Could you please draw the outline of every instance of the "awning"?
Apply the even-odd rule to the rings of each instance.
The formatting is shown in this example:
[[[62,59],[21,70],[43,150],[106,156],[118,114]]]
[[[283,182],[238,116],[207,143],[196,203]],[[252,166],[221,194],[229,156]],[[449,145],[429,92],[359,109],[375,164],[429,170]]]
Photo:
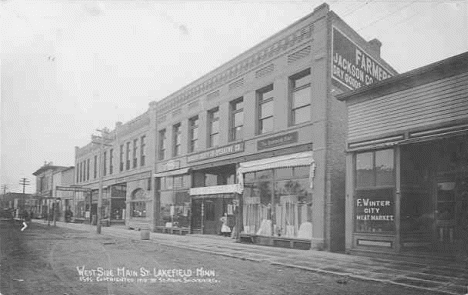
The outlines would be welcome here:
[[[189,192],[190,196],[201,195],[211,195],[216,194],[237,193],[241,193],[240,186],[237,184],[230,184],[232,185],[227,185],[213,186],[203,187],[191,188]]]
[[[245,173],[269,169],[280,168],[294,167],[301,166],[310,166],[309,180],[310,184],[310,188],[313,188],[313,181],[315,174],[315,170],[316,166],[315,162],[313,158],[313,151],[309,151],[305,152],[297,153],[286,155],[265,159],[241,163],[240,164],[237,170],[237,177],[241,192],[244,188],[243,174]]]
[[[164,177],[169,176],[180,175],[189,173],[190,169],[191,168],[184,168],[180,169],[174,170],[158,173],[156,173],[152,176],[157,177]]]
[[[307,152],[304,152],[275,157],[271,158],[253,161],[241,163],[238,169],[238,173],[244,173],[263,170],[269,169],[280,168],[292,167],[299,166],[309,166],[314,162],[312,150]]]

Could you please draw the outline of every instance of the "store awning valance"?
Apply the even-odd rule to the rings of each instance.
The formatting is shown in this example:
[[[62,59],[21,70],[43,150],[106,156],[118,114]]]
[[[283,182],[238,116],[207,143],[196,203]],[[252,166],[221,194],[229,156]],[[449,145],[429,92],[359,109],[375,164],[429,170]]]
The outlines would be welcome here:
[[[247,162],[241,163],[238,169],[238,173],[244,173],[263,170],[269,169],[280,168],[292,167],[299,166],[309,166],[314,162],[312,150],[307,152],[297,153],[265,159]]]
[[[225,194],[227,193],[241,193],[240,188],[238,184],[230,184],[232,185],[227,185],[213,186],[203,187],[191,188],[189,192],[190,196],[203,195]]]
[[[309,177],[310,183],[310,187],[313,188],[313,182],[315,171],[316,166],[315,162],[313,158],[313,151],[307,151],[309,152],[304,152],[286,155],[259,160],[240,163],[239,167],[237,171],[237,175],[238,181],[241,191],[243,191],[244,185],[243,178],[243,174],[245,173],[264,170],[278,168],[282,168],[302,166],[310,166],[310,172]]]
[[[152,176],[157,177],[164,177],[169,176],[180,175],[189,173],[190,169],[191,168],[184,168],[180,169],[174,170],[158,173],[157,173]]]

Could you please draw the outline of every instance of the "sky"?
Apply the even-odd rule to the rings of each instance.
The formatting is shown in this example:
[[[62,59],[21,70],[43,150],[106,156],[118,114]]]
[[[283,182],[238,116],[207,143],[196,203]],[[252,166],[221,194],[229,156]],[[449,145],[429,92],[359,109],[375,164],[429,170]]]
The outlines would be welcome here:
[[[0,189],[7,185],[7,191],[22,192],[20,179],[24,177],[30,180],[31,185],[25,188],[27,193],[35,192],[35,178],[32,174],[47,161],[60,166],[74,166],[74,147],[87,145],[96,129],[106,127],[113,129],[117,121],[126,122],[147,111],[149,102],[162,99],[250,48],[310,13],[325,1],[282,0],[224,1],[141,1],[135,0],[77,1],[1,0],[0,33],[1,37],[0,172]],[[378,38],[382,43],[381,57],[401,73],[468,51],[468,0],[394,0],[329,0],[330,8],[367,40]]]

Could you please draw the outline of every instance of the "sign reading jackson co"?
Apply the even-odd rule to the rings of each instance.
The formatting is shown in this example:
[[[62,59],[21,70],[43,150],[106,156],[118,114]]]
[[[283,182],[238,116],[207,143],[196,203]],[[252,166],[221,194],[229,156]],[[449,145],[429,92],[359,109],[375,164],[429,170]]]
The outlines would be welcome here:
[[[332,60],[332,76],[333,80],[337,81],[341,84],[352,90],[386,79],[393,75],[379,63],[352,41],[337,29],[333,27]]]
[[[238,143],[214,149],[204,152],[199,153],[192,155],[187,156],[187,162],[192,162],[204,160],[213,158],[226,155],[240,152],[244,151],[244,143]]]
[[[260,150],[274,147],[288,144],[295,143],[298,141],[298,132],[294,132],[286,134],[279,136],[277,136],[257,141],[257,150]]]

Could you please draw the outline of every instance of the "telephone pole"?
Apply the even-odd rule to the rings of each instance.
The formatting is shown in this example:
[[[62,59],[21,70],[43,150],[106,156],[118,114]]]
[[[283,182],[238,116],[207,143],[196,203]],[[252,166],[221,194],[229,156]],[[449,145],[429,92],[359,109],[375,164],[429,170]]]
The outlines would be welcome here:
[[[3,195],[7,194],[6,193],[6,189],[7,191],[8,187],[7,185],[3,185],[2,187],[3,191]]]
[[[30,180],[26,178],[21,178],[19,184],[23,186],[23,191],[22,206],[22,210],[24,210],[25,204],[25,187],[28,185],[30,185]]]
[[[101,130],[95,130],[102,134],[100,136],[92,135],[92,143],[99,144],[100,149],[99,156],[100,157],[99,162],[99,186],[98,197],[96,233],[101,235],[102,204],[103,184],[104,163],[103,154],[105,146],[111,146],[112,139],[110,136],[110,132],[106,127]]]

